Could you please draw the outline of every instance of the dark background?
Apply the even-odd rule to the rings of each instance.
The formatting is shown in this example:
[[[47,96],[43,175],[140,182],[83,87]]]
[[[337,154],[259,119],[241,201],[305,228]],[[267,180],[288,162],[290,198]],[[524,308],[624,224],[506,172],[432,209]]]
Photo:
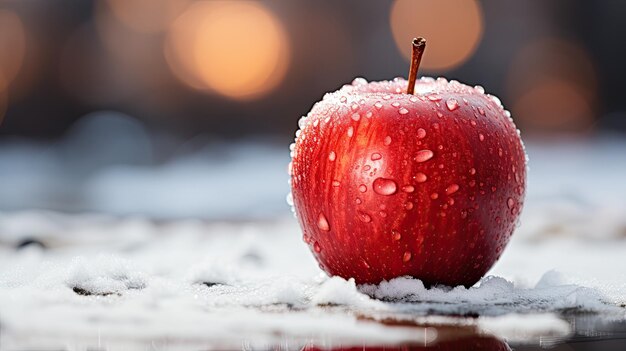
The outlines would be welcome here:
[[[152,132],[170,134],[186,140],[201,135],[209,140],[267,136],[286,142],[292,137],[297,121],[324,92],[335,89],[357,76],[376,81],[406,75],[408,63],[399,50],[408,51],[408,41],[399,48],[394,39],[392,27],[397,26],[416,35],[431,36],[425,55],[435,57],[462,44],[468,32],[477,31],[476,27],[454,24],[458,16],[468,17],[466,6],[474,6],[472,1],[413,1],[412,7],[419,10],[400,22],[392,17],[394,1],[265,1],[252,3],[272,17],[282,29],[287,61],[278,63],[284,72],[276,84],[253,97],[228,97],[210,88],[194,88],[177,77],[163,53],[172,24],[186,12],[203,12],[191,6],[198,1],[164,0],[95,0],[1,0],[0,5],[0,72],[4,72],[0,87],[0,117],[5,109],[0,135],[39,139],[60,138],[79,119],[89,113],[101,110],[119,111],[141,121]],[[472,51],[450,67],[422,67],[420,74],[446,77],[484,86],[487,91],[499,96],[526,135],[546,136],[555,133],[584,136],[598,132],[625,132],[626,128],[626,101],[624,93],[626,46],[626,3],[619,1],[512,1],[490,0],[478,2],[480,34]],[[229,31],[218,32],[225,45],[238,38]],[[263,31],[247,31],[251,41],[262,40]],[[239,53],[245,57],[247,42],[238,42]],[[242,65],[254,64],[253,52]],[[180,55],[193,55],[190,50]]]

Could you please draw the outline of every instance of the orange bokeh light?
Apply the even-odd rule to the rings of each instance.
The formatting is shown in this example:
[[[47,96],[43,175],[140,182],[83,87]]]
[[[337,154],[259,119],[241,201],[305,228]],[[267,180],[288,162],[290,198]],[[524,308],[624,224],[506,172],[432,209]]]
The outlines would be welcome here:
[[[390,20],[391,28],[397,47],[407,60],[410,60],[411,50],[411,39],[418,36],[424,37],[427,41],[426,51],[419,67],[428,70],[444,71],[458,66],[465,62],[475,51],[482,37],[483,31],[483,21],[482,10],[477,0],[451,0],[441,1],[419,0],[396,0],[392,6]]]
[[[14,80],[23,64],[26,47],[26,40],[24,28],[21,20],[14,12],[0,9],[0,74],[5,85],[9,84]]]
[[[543,38],[531,42],[520,49],[513,61],[507,81],[507,93],[513,102],[512,111],[514,116],[525,129],[540,131],[580,131],[585,130],[592,125],[594,116],[597,97],[597,79],[594,67],[591,59],[583,47],[572,42],[556,38]]]
[[[103,6],[106,6],[106,10],[109,10],[116,19],[127,27],[137,32],[150,33],[160,32],[166,30],[171,23],[189,4],[189,0],[101,0],[98,4],[99,11],[104,11]]]
[[[195,88],[212,90],[222,95],[238,99],[247,99],[257,97],[270,91],[282,81],[288,67],[290,55],[288,39],[284,27],[273,14],[259,3],[245,1],[241,2],[227,1],[206,1],[193,4],[172,24],[166,40],[165,53],[167,61],[175,75],[185,83]]]
[[[593,118],[593,110],[591,102],[587,99],[587,92],[568,81],[557,79],[546,79],[537,83],[536,86],[518,97],[512,106],[512,110],[515,117],[520,119],[526,128],[535,130],[558,131],[575,131],[585,129],[591,125]]]
[[[7,102],[7,83],[1,71],[0,72],[0,124],[1,124],[4,118],[5,112],[6,114]]]
[[[532,88],[537,82],[546,78],[556,78],[573,83],[581,90],[586,92],[585,96],[594,97],[597,87],[597,79],[593,63],[589,55],[580,45],[563,39],[553,38],[541,38],[522,47],[513,60],[507,82],[507,89],[511,95],[519,95]]]

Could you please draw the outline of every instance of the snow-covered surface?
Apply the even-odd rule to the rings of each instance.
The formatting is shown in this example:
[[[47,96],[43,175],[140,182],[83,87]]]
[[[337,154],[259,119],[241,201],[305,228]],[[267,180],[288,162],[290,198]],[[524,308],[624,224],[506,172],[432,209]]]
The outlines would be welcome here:
[[[291,350],[313,343],[321,346],[374,344],[435,343],[442,338],[441,326],[472,327],[475,333],[492,335],[515,343],[566,337],[576,331],[567,316],[585,313],[611,320],[625,320],[626,296],[626,142],[619,140],[527,144],[530,163],[528,194],[521,224],[504,254],[486,278],[473,288],[426,288],[417,280],[402,277],[376,286],[356,286],[353,281],[326,277],[317,267],[284,200],[288,188],[285,169],[287,151],[264,145],[237,146],[210,153],[205,150],[161,166],[114,165],[85,176],[78,189],[55,189],[56,194],[79,194],[87,208],[111,213],[71,215],[39,210],[6,211],[0,214],[0,349],[71,348],[101,347],[106,348],[264,348],[275,344]],[[64,184],[62,169],[46,180],[44,174],[29,174],[34,168],[44,172],[57,166],[37,148],[0,148],[0,193],[4,196],[42,195],[53,183]],[[173,212],[175,220],[150,220],[142,213],[152,216]],[[29,166],[7,169],[17,158]],[[220,218],[243,218],[239,221],[215,221]],[[183,219],[201,215],[211,220]],[[16,245],[32,242],[18,250]]]

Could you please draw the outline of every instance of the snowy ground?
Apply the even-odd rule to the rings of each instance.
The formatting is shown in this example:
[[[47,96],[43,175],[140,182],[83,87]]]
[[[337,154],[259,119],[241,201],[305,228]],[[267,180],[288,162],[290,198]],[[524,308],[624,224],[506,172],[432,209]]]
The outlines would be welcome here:
[[[595,333],[599,323],[622,323],[626,318],[626,142],[619,140],[586,142],[530,143],[529,192],[520,227],[499,262],[482,282],[471,288],[426,288],[417,280],[401,278],[375,286],[356,287],[352,281],[327,277],[318,270],[284,201],[286,191],[286,150],[265,146],[231,147],[209,154],[201,150],[194,155],[158,166],[113,166],[85,176],[73,193],[53,161],[58,149],[43,151],[37,147],[0,148],[0,192],[5,199],[33,193],[32,199],[21,199],[24,208],[38,206],[27,201],[50,202],[49,191],[55,191],[55,197],[78,198],[85,208],[110,214],[67,215],[41,210],[13,210],[0,213],[0,349],[82,349],[89,348],[124,349],[215,349],[270,348],[297,349],[308,346],[434,344],[462,335],[481,335],[514,345],[521,343],[551,344],[574,334]],[[7,170],[15,159],[29,159],[29,163]],[[183,219],[202,215],[206,220]],[[30,152],[40,158],[23,157]]]

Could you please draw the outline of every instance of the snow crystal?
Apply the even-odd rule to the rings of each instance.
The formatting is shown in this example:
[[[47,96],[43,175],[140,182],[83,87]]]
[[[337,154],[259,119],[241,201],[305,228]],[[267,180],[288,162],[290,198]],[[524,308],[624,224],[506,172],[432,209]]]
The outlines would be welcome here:
[[[84,295],[103,295],[118,294],[124,291],[132,289],[143,289],[146,285],[146,279],[141,272],[131,269],[131,263],[118,257],[102,255],[92,260],[86,259],[82,257],[76,257],[73,261],[68,274],[66,281],[67,286],[73,289],[76,293]]]
[[[345,279],[338,277],[331,277],[320,285],[311,302],[317,305],[335,304],[338,305],[345,305],[357,307],[360,305],[368,305],[367,302],[372,302],[369,298],[357,290],[354,279],[345,280]]]

